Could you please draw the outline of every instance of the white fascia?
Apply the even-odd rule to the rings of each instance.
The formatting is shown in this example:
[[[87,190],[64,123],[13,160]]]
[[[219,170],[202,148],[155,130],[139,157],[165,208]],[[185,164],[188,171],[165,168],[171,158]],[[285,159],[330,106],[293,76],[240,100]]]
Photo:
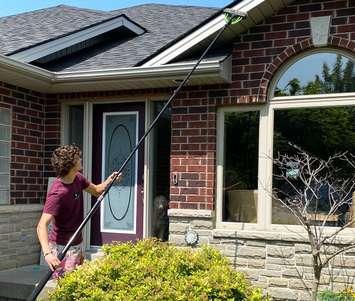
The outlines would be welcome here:
[[[28,49],[27,49],[8,56],[18,61],[25,62],[31,62],[43,57],[59,51],[77,44],[100,35],[121,27],[125,27],[138,35],[143,34],[145,30],[129,20],[124,16],[119,16],[119,17],[112,19],[82,30],[76,32],[68,35]]]
[[[218,16],[192,33],[159,54],[144,64],[142,66],[153,66],[162,65],[167,63],[186,51],[204,40],[222,28],[226,23],[223,13]],[[245,0],[230,8],[244,13],[247,13],[267,0]]]

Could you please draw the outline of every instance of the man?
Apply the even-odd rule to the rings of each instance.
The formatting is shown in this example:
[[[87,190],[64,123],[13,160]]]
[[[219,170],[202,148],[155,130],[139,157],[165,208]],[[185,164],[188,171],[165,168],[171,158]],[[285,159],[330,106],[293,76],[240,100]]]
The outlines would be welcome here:
[[[57,256],[63,249],[83,220],[83,190],[84,190],[97,198],[118,173],[115,172],[100,184],[96,185],[88,181],[80,172],[82,169],[81,156],[81,152],[79,148],[73,145],[66,145],[58,148],[52,154],[51,162],[56,172],[57,176],[48,192],[42,215],[37,227],[37,233],[43,252],[44,257],[51,270],[54,271],[53,278],[59,278],[65,273],[71,271],[83,262],[83,258],[82,237],[81,233],[75,238],[64,259],[60,262]],[[52,228],[49,235],[47,230],[50,223],[52,223]],[[116,178],[120,181],[120,175]]]

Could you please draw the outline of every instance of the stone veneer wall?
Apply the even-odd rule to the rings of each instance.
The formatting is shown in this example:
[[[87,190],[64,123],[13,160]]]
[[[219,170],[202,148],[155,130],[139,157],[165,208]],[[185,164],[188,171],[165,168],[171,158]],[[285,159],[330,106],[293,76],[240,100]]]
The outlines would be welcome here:
[[[311,300],[307,288],[311,288],[312,272],[312,259],[310,254],[311,250],[306,237],[299,233],[291,232],[287,233],[264,231],[230,230],[214,229],[213,211],[206,210],[170,209],[169,242],[179,246],[186,246],[184,235],[189,227],[199,233],[199,245],[208,244],[217,248],[230,259],[232,266],[238,270],[246,273],[253,284],[264,289],[275,300]],[[347,286],[355,284],[355,250],[351,250],[332,260],[332,266],[324,269],[321,283],[320,291],[328,289],[340,290]],[[329,248],[329,252],[334,252],[341,244],[346,245],[350,243],[354,244],[355,240],[354,236],[344,236],[339,241],[339,245],[334,245]]]
[[[0,206],[0,270],[18,267],[27,265],[36,264],[39,262],[40,250],[36,232],[36,226],[42,209],[42,205],[36,204],[31,205],[12,205]]]

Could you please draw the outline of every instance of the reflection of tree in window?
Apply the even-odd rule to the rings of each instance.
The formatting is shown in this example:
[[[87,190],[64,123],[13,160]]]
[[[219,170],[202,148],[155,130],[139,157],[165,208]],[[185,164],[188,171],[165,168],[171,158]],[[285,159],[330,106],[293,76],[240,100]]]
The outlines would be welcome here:
[[[355,92],[355,75],[354,62],[345,57],[340,54],[336,55],[335,62],[330,62],[329,54],[325,56],[322,54],[316,54],[311,57],[325,57],[322,66],[321,74],[316,74],[316,69],[313,80],[303,83],[301,81],[304,76],[304,72],[312,72],[312,70],[303,70],[303,67],[298,68],[299,64],[302,60],[301,60],[290,67],[280,79],[274,93],[275,96],[289,96],[302,95],[323,94],[336,93]],[[280,87],[284,79],[291,73],[298,76],[289,80],[284,87]]]
[[[349,152],[355,154],[355,106],[349,106],[347,107],[313,108],[279,110],[275,111],[274,146],[274,158],[279,154],[295,155],[296,151],[289,143],[295,144],[308,153],[315,157],[325,160],[338,153]],[[319,187],[314,187],[319,193],[319,199],[318,208],[312,208],[320,212],[327,212],[329,203],[327,196],[328,186],[324,183],[319,183]],[[337,175],[340,179],[348,179],[354,177],[354,169],[343,161],[338,160],[336,166],[338,170]],[[287,183],[274,178],[274,188],[282,190],[286,195],[288,192]],[[342,210],[341,214],[344,214],[350,208],[339,208]],[[302,184],[295,179],[294,184],[297,187]],[[274,167],[274,174],[280,174],[276,167]],[[280,208],[275,209],[275,213],[277,210],[282,211]],[[281,221],[283,224],[288,222]],[[278,220],[281,218],[275,216]]]

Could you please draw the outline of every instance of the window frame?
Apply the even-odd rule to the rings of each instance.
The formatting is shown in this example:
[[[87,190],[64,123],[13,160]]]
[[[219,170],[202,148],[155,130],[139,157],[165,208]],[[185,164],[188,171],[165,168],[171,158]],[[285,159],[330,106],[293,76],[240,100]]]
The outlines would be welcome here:
[[[244,229],[246,228],[252,230],[260,229],[264,226],[260,222],[264,219],[259,217],[264,216],[264,210],[263,206],[259,204],[260,197],[262,197],[261,183],[258,180],[258,200],[257,219],[257,223],[233,222],[229,222],[223,221],[223,191],[224,161],[224,132],[225,128],[224,124],[225,120],[225,113],[234,112],[244,112],[259,111],[259,126],[258,149],[258,175],[260,174],[262,166],[260,160],[260,150],[261,152],[260,144],[263,136],[260,131],[262,130],[262,108],[265,106],[234,106],[232,107],[220,107],[217,111],[217,136],[216,163],[217,167],[216,174],[216,227],[226,229]]]
[[[3,203],[0,202],[0,206],[5,206],[10,204],[11,196],[11,154],[12,134],[12,108],[0,107],[0,110],[3,110],[8,112],[9,116],[9,122],[8,124],[2,123],[0,121],[0,125],[4,126],[9,127],[9,139],[7,140],[1,140],[1,142],[8,142],[9,144],[9,157],[1,156],[1,158],[3,158],[8,159],[9,163],[9,173],[1,172],[0,173],[2,175],[8,175],[8,186],[7,184],[8,189],[1,189],[1,191],[8,191],[8,195],[9,195],[8,199]]]

